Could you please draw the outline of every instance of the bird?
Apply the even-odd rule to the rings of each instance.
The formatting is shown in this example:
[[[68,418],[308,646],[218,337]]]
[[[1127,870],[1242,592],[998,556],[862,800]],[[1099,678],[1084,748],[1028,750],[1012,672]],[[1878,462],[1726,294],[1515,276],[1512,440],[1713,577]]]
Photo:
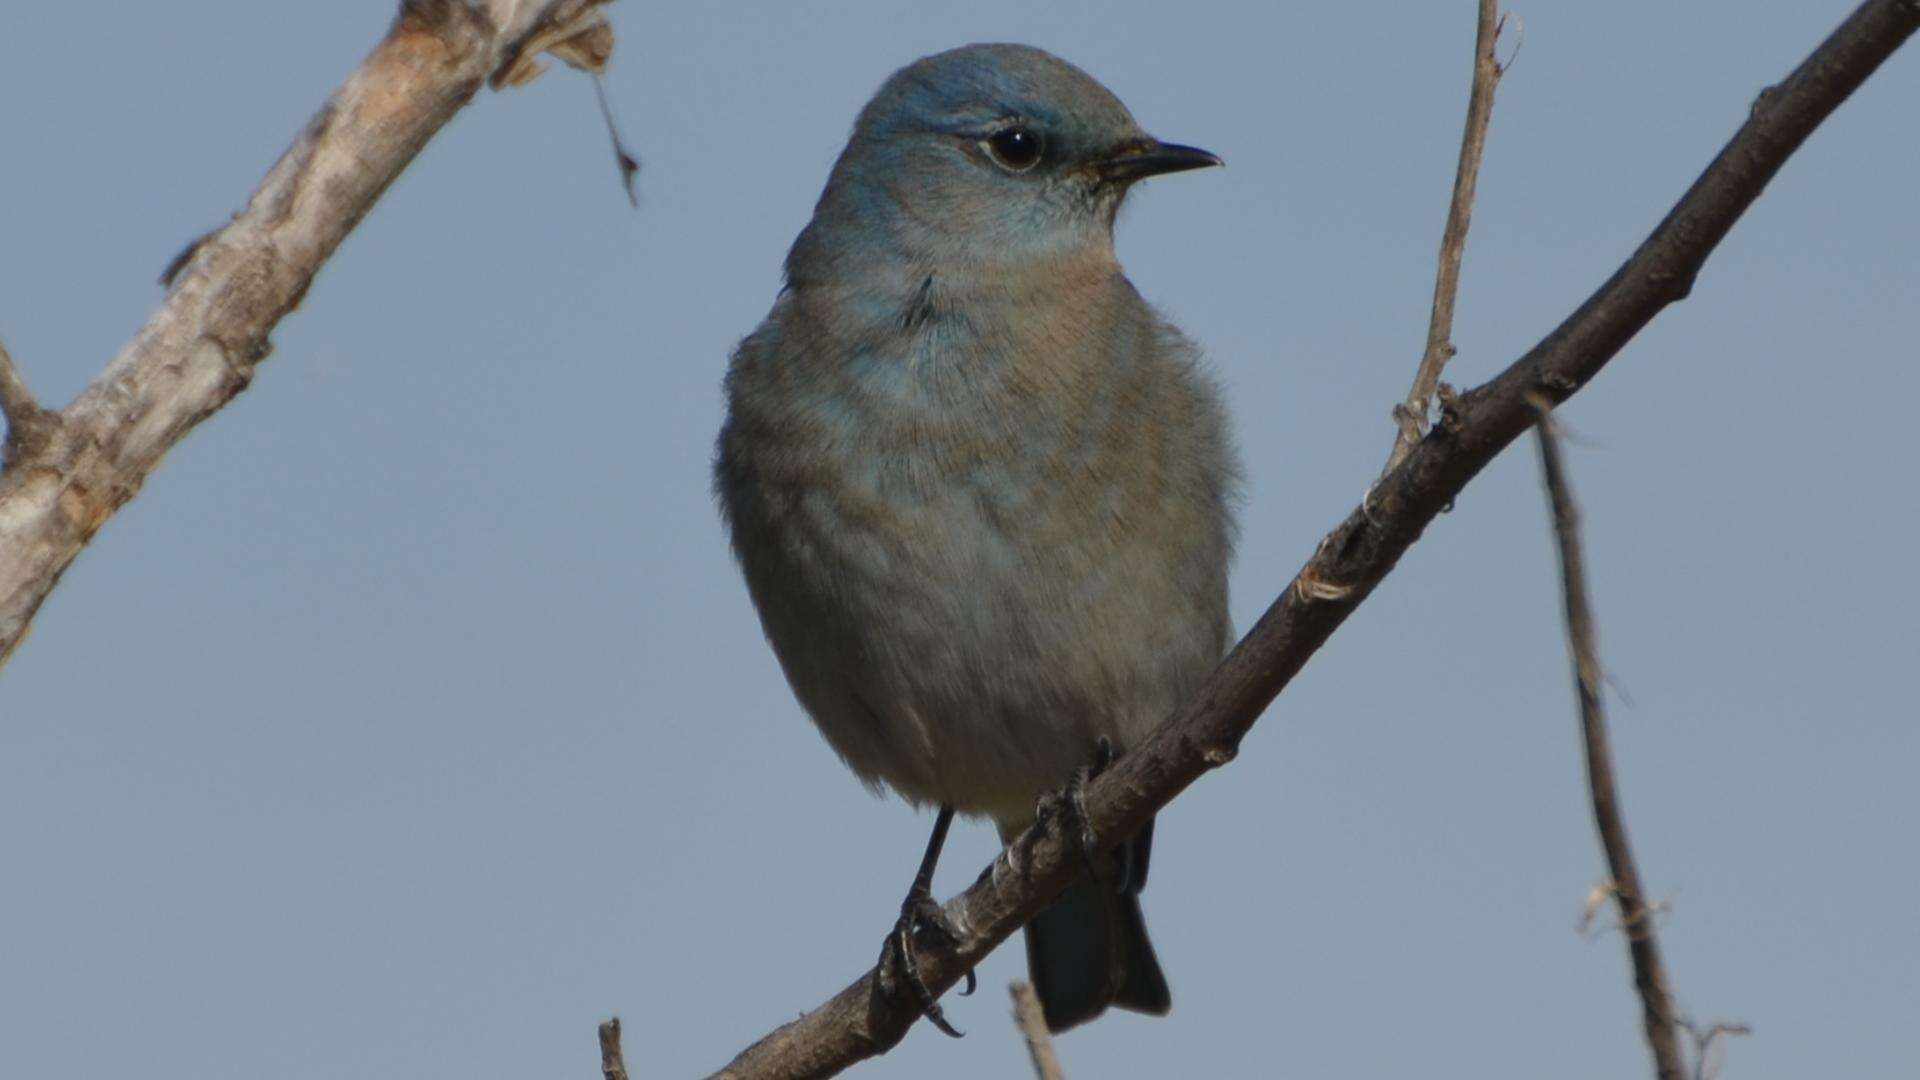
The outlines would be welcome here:
[[[794,696],[838,755],[868,786],[938,810],[932,836],[890,942],[934,1023],[956,1035],[912,972],[908,933],[943,918],[929,894],[933,869],[955,813],[990,819],[1008,840],[1032,824],[1048,796],[1105,759],[1136,747],[1204,681],[1232,639],[1227,600],[1240,472],[1221,392],[1194,344],[1141,297],[1114,252],[1114,220],[1129,191],[1145,178],[1223,164],[1214,153],[1148,136],[1115,94],[1076,66],[1031,45],[978,43],[923,57],[892,74],[860,113],[811,216],[784,261],[784,283],[764,321],[733,351],[724,383],[726,413],[714,458],[714,492],[753,605]],[[1025,928],[1030,973],[1049,1028],[1060,1032],[1117,1007],[1161,1016],[1172,998],[1140,913],[1152,836],[1152,822],[1108,851],[1109,873],[1083,876]]]

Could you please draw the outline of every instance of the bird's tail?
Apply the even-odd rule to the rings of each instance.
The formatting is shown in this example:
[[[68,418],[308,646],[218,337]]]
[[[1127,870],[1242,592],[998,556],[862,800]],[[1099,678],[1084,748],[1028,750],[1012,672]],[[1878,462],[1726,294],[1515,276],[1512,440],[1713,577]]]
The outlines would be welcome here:
[[[1118,879],[1109,883],[1089,878],[1076,882],[1025,928],[1030,975],[1050,1030],[1060,1032],[1101,1015],[1110,1005],[1159,1016],[1168,1013],[1171,1003],[1170,992],[1146,932],[1138,894],[1145,881],[1152,822],[1122,848]]]

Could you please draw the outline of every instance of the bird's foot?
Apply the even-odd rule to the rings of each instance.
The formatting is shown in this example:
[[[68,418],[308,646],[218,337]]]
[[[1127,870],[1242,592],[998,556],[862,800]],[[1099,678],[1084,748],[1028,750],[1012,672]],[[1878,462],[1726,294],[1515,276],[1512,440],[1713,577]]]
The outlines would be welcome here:
[[[1036,820],[1042,827],[1028,834],[1035,838],[1048,832],[1057,819],[1062,828],[1072,833],[1077,841],[1089,874],[1097,881],[1110,882],[1116,877],[1113,852],[1101,848],[1097,834],[1092,829],[1085,799],[1086,787],[1110,766],[1117,756],[1112,742],[1105,735],[1098,737],[1094,761],[1076,770],[1063,791],[1043,794],[1036,806]],[[1024,850],[1020,853],[1023,873],[1031,866],[1030,851]]]
[[[946,1019],[936,997],[921,977],[914,951],[915,944],[953,954],[960,939],[959,932],[929,891],[915,885],[902,904],[899,919],[887,936],[878,965],[877,987],[884,996],[892,997],[902,981],[910,989],[926,1018],[943,1033],[956,1039],[963,1036]],[[962,996],[973,994],[977,984],[975,973],[969,968]]]

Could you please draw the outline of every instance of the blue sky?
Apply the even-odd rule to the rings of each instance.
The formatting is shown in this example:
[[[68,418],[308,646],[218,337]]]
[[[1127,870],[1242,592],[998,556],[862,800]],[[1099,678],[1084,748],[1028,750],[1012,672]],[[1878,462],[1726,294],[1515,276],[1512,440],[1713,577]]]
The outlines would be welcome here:
[[[901,63],[968,40],[1023,40],[1061,53],[1113,87],[1151,132],[1221,152],[1229,168],[1149,183],[1121,219],[1120,253],[1138,287],[1203,345],[1226,390],[1249,475],[1233,608],[1243,629],[1361,494],[1383,459],[1419,351],[1465,98],[1472,4],[618,4],[611,95],[644,166],[638,214],[618,190],[588,82],[567,72],[479,100],[427,149],[325,269],[248,393],[193,434],[76,563],[0,679],[0,1075],[591,1077],[595,1022],[620,1013],[636,1075],[697,1075],[837,989],[875,957],[929,821],[858,786],[793,704],[731,564],[706,485],[726,353],[768,309],[780,266],[861,103]],[[1588,537],[1626,807],[1685,1011],[1751,1023],[1727,1076],[1902,1075],[1915,1059],[1917,736],[1912,404],[1920,395],[1920,143],[1911,138],[1920,62],[1908,49],[1809,141],[1707,266],[1691,299],[1664,314],[1564,411]],[[1161,818],[1147,912],[1176,996],[1171,1018],[1110,1017],[1060,1040],[1068,1075],[1615,1077],[1647,1072],[1623,948],[1573,929],[1601,865],[1587,812],[1546,521],[1530,449],[1519,446],[1480,477],[1252,732],[1237,763],[1194,788]],[[153,279],[184,242],[224,220],[390,19],[388,0],[309,5],[187,0],[114,10],[34,4],[8,16],[0,62],[0,333],[42,396],[63,402],[95,375],[160,298]],[[1451,381],[1481,381],[1550,329],[1622,260],[1774,82],[1847,13],[1849,4],[1633,3],[1525,5],[1525,49],[1500,90],[1463,279]],[[896,1053],[854,1075],[1024,1076],[1003,989],[1022,969],[1017,945],[988,960],[977,997],[950,1001],[960,1043],[918,1027]],[[939,891],[969,882],[994,849],[990,829],[957,829]]]

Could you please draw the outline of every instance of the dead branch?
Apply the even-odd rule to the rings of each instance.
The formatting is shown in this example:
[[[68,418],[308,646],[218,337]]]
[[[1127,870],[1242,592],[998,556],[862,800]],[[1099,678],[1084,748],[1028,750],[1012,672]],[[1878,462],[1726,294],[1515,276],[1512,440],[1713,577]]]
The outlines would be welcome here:
[[[628,1080],[621,1043],[621,1022],[617,1016],[599,1025],[598,1032],[603,1080]]]
[[[1710,1080],[1716,1075],[1718,1062],[1713,1052],[1723,1044],[1724,1037],[1751,1035],[1752,1028],[1747,1024],[1734,1022],[1717,1022],[1704,1029],[1692,1022],[1683,1018],[1677,1021],[1678,1025],[1687,1032],[1694,1042],[1695,1066],[1692,1075],[1693,1080]]]
[[[1705,260],[1804,139],[1920,26],[1920,7],[1911,0],[1867,0],[1785,80],[1760,96],[1741,128],[1635,253],[1563,323],[1501,374],[1443,407],[1442,421],[1321,544],[1297,577],[1182,710],[1141,747],[1121,758],[1084,791],[1088,823],[1101,838],[1129,835],[1200,776],[1231,761],[1245,732],[1320,646],[1381,581],[1427,526],[1500,451],[1536,422],[1533,396],[1557,404],[1581,389],[1664,307],[1685,297]],[[1002,852],[972,886],[944,906],[960,933],[952,954],[920,956],[919,974],[934,992],[944,991],[1036,913],[1083,870],[1078,841],[1050,827],[1044,835],[1016,838],[1013,849],[1026,852],[1016,870]],[[881,995],[870,969],[830,1000],[745,1049],[717,1075],[732,1078],[825,1077],[895,1046],[920,1013],[909,1000]]]
[[[137,335],[75,401],[59,412],[37,410],[9,365],[0,366],[0,387],[10,424],[9,461],[0,476],[0,664],[10,655],[59,577],[105,521],[138,490],[169,449],[246,387],[271,348],[271,330],[301,301],[319,268],[424,145],[491,78],[498,85],[525,81],[543,50],[590,69],[605,62],[612,34],[598,8],[606,0],[404,0],[388,34],[306,126],[230,223],[195,243],[170,270],[168,295]]]
[[[1010,983],[1009,990],[1013,1003],[1015,1021],[1022,1034],[1034,1066],[1036,1080],[1063,1080],[1064,1076],[1045,1020],[1043,1008],[1031,984],[1023,980]]]
[[[1562,578],[1564,616],[1579,705],[1590,793],[1596,825],[1612,879],[1609,891],[1618,906],[1641,1001],[1645,1034],[1660,1080],[1684,1080],[1684,1064],[1677,1039],[1672,994],[1660,955],[1653,917],[1627,835],[1614,774],[1602,690],[1604,677],[1598,655],[1597,635],[1586,577],[1579,510],[1567,479],[1551,409],[1541,402],[1537,432],[1543,481],[1549,500]]]
[[[1406,400],[1393,411],[1399,432],[1382,476],[1402,463],[1426,433],[1428,416],[1444,365],[1456,352],[1451,340],[1459,276],[1497,83],[1504,70],[1496,60],[1495,49],[1504,19],[1497,17],[1497,0],[1479,0],[1471,91],[1448,215],[1443,231],[1426,345]]]

